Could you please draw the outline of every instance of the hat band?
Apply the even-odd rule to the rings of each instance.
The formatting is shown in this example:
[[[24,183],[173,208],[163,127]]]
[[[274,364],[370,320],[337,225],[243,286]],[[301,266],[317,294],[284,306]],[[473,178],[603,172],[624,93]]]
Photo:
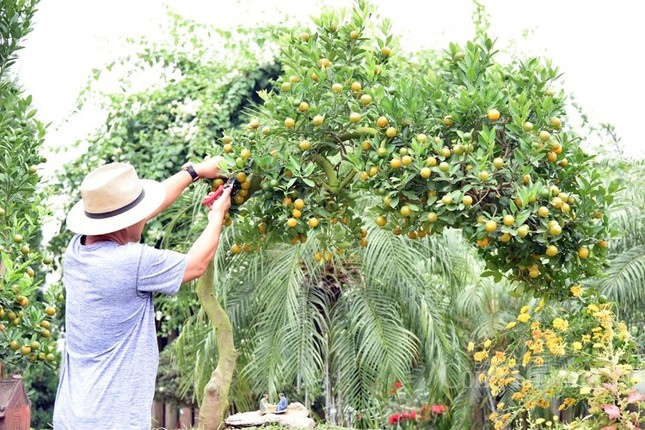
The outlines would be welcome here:
[[[143,188],[139,195],[135,200],[128,204],[122,207],[108,212],[98,213],[92,213],[85,211],[85,215],[89,218],[94,219],[102,219],[112,217],[123,213],[133,208],[144,199],[145,195],[145,191]]]

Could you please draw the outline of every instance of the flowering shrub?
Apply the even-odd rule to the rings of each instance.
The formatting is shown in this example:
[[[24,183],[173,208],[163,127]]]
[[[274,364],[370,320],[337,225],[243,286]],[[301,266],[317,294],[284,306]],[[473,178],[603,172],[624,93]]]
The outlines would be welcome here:
[[[396,411],[389,416],[388,423],[391,427],[398,429],[435,429],[437,430],[450,428],[449,407],[443,404],[432,404],[426,403],[419,407],[411,406],[417,403],[413,397],[408,396],[400,381],[396,381],[393,387],[390,391],[391,399],[391,408]]]
[[[585,293],[581,286],[573,286],[569,300],[545,307],[543,300],[536,304],[524,306],[515,320],[508,323],[506,330],[498,339],[485,341],[478,347],[472,342],[467,346],[479,368],[479,382],[485,385],[497,404],[489,417],[495,429],[506,429],[514,423],[521,428],[540,428],[583,429],[595,428],[606,430],[639,429],[638,418],[645,397],[635,389],[636,379],[632,374],[639,361],[635,346],[625,323],[616,321],[612,304],[601,297]],[[567,419],[561,419],[562,411],[570,411]],[[530,417],[549,414],[551,418],[534,418]],[[554,416],[547,408],[557,409],[558,414]]]

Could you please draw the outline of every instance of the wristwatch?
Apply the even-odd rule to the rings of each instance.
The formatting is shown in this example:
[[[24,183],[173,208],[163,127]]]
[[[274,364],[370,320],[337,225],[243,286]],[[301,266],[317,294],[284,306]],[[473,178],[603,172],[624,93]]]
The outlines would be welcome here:
[[[198,174],[195,170],[192,164],[189,163],[182,167],[182,170],[186,171],[191,177],[192,178],[192,182],[194,182],[200,179],[199,175]]]

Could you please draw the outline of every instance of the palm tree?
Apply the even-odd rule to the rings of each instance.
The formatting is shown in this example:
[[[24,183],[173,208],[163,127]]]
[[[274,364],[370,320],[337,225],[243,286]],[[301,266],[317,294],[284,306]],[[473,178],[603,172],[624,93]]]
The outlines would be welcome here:
[[[509,285],[479,278],[484,267],[472,248],[457,229],[415,240],[395,235],[374,225],[371,217],[366,217],[367,247],[338,252],[327,260],[316,261],[321,244],[314,238],[294,246],[275,244],[257,252],[234,255],[227,252],[235,237],[234,228],[226,230],[216,262],[215,293],[226,309],[235,331],[238,365],[231,393],[233,410],[254,410],[256,401],[253,393],[285,391],[308,405],[322,401],[326,421],[333,423],[369,428],[383,424],[383,412],[389,389],[395,381],[403,381],[406,388],[422,386],[429,399],[454,404],[460,428],[466,428],[471,419],[478,388],[472,381],[471,364],[463,349],[469,339],[490,337],[504,327],[516,305],[509,293]],[[184,327],[177,342],[177,355],[195,364],[193,371],[184,377],[184,393],[193,390],[199,398],[207,381],[205,369],[213,369],[217,356],[214,336],[201,312],[197,313]],[[375,201],[366,199],[358,204],[366,211]],[[191,352],[191,344],[199,347]]]

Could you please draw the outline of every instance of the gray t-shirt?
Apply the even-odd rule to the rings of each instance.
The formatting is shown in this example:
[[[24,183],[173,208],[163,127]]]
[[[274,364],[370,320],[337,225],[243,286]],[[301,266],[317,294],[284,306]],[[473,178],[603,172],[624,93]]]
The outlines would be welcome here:
[[[175,295],[180,287],[187,261],[185,255],[167,250],[160,250],[138,243],[119,245],[113,242],[102,242],[86,246],[81,244],[81,236],[75,235],[64,254],[63,281],[66,291],[65,323],[66,327],[66,344],[54,412],[54,430],[108,429],[113,430],[149,430],[151,426],[151,412],[158,361],[158,354],[152,292]]]

